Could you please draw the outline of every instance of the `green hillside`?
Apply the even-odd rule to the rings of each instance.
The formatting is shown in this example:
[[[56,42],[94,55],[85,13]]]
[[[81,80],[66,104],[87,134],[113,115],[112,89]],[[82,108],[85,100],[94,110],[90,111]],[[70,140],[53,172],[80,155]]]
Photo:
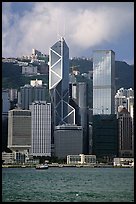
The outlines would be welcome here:
[[[122,87],[126,88],[126,89],[130,88],[130,87],[134,89],[134,65],[129,65],[125,62],[121,61],[115,61],[115,79],[116,89],[118,89]],[[92,60],[83,59],[79,58],[75,58],[71,60],[70,61],[70,67],[77,67],[81,74],[86,72],[94,70],[93,69],[93,64]]]
[[[45,83],[48,85],[48,75],[40,75],[29,77],[23,76],[21,73],[21,67],[18,65],[13,64],[15,63],[10,63],[2,62],[2,87],[5,88],[15,88],[19,89],[20,86],[24,86],[25,84],[29,84],[31,79],[41,79]],[[115,77],[116,89],[123,87],[127,89],[131,87],[134,89],[134,65],[129,65],[125,62],[120,61],[116,61],[115,64]],[[74,68],[77,67],[81,74],[84,73],[89,73],[87,72],[93,69],[93,64],[92,60],[90,60],[79,58],[75,58],[71,60],[70,61],[70,72],[72,67]],[[82,78],[84,77],[79,77],[83,79],[81,80],[87,80]]]

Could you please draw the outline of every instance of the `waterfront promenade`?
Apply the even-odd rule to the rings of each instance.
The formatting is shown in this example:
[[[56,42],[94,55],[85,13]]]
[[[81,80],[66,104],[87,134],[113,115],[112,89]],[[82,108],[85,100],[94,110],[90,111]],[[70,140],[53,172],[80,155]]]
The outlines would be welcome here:
[[[70,164],[72,165],[68,164],[60,164],[54,163],[56,164],[48,164],[49,168],[52,167],[59,167],[57,168],[68,167],[83,168],[122,168],[120,167],[124,168],[128,168],[133,167],[129,165],[123,166],[115,166],[107,164],[96,164],[84,165],[86,164],[82,165],[78,164],[79,165],[72,164],[74,165]],[[25,165],[21,164],[5,164],[1,166],[3,167],[1,168],[35,168],[36,166],[36,164],[23,164]]]

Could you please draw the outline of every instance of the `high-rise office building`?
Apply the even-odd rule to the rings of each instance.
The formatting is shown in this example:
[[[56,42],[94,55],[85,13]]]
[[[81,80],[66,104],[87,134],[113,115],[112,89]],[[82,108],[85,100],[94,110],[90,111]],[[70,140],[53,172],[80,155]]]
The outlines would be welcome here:
[[[62,38],[58,41],[50,48],[49,53],[49,88],[51,97],[52,109],[52,114],[54,119],[53,124],[53,126],[55,126],[68,123],[68,117],[72,115],[73,115],[73,119],[72,123],[75,124],[75,111],[73,107],[69,105],[69,49],[64,39],[65,38],[60,37]]]
[[[31,115],[31,127],[32,131],[31,140],[31,155],[36,156],[51,156],[51,105],[50,103],[46,103],[46,101],[36,101],[30,105]]]
[[[115,114],[106,115],[104,114],[102,115],[94,115],[93,118],[93,126],[92,145],[92,153],[96,155],[98,158],[102,158],[107,157],[111,159],[112,159],[118,155],[118,127],[117,118]]]
[[[121,111],[118,114],[118,125],[119,131],[118,129],[119,133],[119,157],[131,157],[133,156],[132,145],[133,140],[132,137],[132,117],[131,117],[129,112],[128,111],[124,106]]]
[[[54,136],[55,152],[55,156],[56,156],[63,159],[67,157],[67,155],[72,154],[79,154],[83,153],[83,130],[82,126],[73,125],[65,124],[64,125],[56,126],[54,132]]]
[[[8,113],[2,113],[2,151],[7,151],[7,147],[8,135]]]
[[[29,86],[29,84],[24,86],[20,88],[21,106],[22,109],[29,110],[29,106],[32,102],[42,100],[40,101],[45,101],[46,99],[47,87],[41,84],[41,80],[35,80],[35,84],[32,80],[32,82]]]
[[[29,150],[31,146],[31,111],[29,110],[13,109],[8,112],[8,148],[12,150],[13,151],[19,151],[21,152],[25,150]]]
[[[121,88],[118,90],[117,91],[117,92],[115,96],[115,113],[119,114],[117,113],[121,111],[122,111],[123,108],[126,108],[130,114],[132,121],[132,155],[134,155],[134,122],[133,118],[134,114],[134,90],[131,88],[127,89]]]
[[[132,108],[134,104],[134,90],[132,88],[128,89],[121,88],[118,90],[117,91],[115,95],[115,113],[119,112],[119,109],[122,109],[124,106],[131,114],[131,118],[132,116]]]
[[[8,132],[8,112],[10,108],[9,92],[9,90],[7,89],[2,89],[2,151],[6,151],[7,149]]]
[[[93,53],[93,115],[102,114],[114,114],[115,112],[115,104],[114,100],[115,92],[115,53],[111,50],[95,50]]]
[[[8,113],[8,112],[10,108],[10,103],[9,94],[9,90],[7,89],[3,89],[2,92],[2,113]]]
[[[79,116],[81,117],[77,117],[81,120],[76,122],[78,122],[78,125],[81,125],[83,128],[83,150],[84,154],[87,154],[89,151],[89,135],[88,137],[89,127],[88,113],[87,102],[88,99],[87,94],[88,88],[86,83],[84,82],[74,82],[76,83],[71,83],[69,84],[70,88],[70,98],[72,98],[78,106],[79,107],[78,112],[79,110]]]

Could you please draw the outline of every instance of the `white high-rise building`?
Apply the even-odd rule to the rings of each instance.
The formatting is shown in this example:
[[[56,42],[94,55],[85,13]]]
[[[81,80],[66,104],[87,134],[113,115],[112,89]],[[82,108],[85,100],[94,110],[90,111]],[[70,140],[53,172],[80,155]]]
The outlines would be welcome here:
[[[46,101],[35,101],[29,106],[31,111],[31,127],[32,131],[31,138],[31,154],[34,156],[51,156],[51,105],[50,103],[46,103]]]
[[[127,89],[121,88],[118,90],[117,91],[115,95],[115,113],[119,112],[120,108],[122,109],[124,107],[129,111],[127,112],[131,112],[131,118],[133,113],[132,112],[133,109],[132,108],[134,105],[134,90],[131,88]]]

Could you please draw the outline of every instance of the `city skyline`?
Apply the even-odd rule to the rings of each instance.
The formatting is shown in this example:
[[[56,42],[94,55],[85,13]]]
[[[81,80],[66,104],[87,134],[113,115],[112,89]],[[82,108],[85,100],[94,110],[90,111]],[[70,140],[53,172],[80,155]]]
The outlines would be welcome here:
[[[92,50],[101,49],[112,49],[116,54],[116,60],[125,61],[129,64],[134,64],[134,2],[41,2],[40,4],[37,2],[2,2],[2,45],[3,57],[15,57],[25,55],[23,54],[30,55],[32,47],[40,50],[44,53],[48,54],[49,47],[58,39],[63,35],[69,45],[70,51],[70,57],[92,57]],[[8,38],[8,44],[6,43]]]

